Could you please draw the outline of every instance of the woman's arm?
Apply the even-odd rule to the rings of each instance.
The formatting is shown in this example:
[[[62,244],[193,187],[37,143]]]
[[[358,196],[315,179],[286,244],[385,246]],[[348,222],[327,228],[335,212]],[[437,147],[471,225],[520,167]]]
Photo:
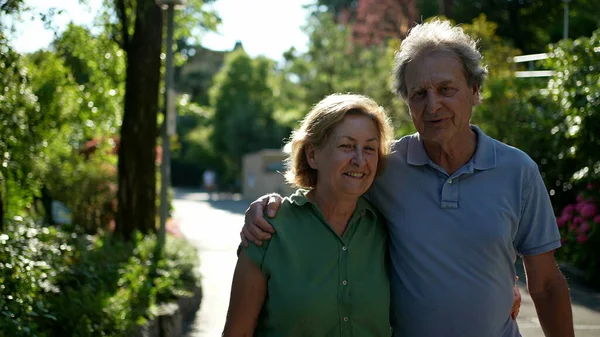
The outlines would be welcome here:
[[[227,337],[252,337],[257,324],[258,318],[266,296],[267,286],[267,281],[260,269],[250,258],[247,254],[245,250],[241,250],[233,277],[232,287],[228,312],[224,330],[222,336]]]

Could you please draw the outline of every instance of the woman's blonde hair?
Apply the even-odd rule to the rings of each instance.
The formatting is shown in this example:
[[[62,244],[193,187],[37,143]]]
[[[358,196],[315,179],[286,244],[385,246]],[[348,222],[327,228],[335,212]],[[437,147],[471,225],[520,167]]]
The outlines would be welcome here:
[[[393,139],[393,132],[389,118],[384,109],[369,97],[353,94],[333,94],[326,97],[314,106],[302,121],[300,128],[292,133],[286,146],[289,150],[289,156],[286,160],[286,171],[285,175],[286,181],[295,187],[310,189],[315,187],[317,180],[317,171],[309,166],[305,153],[305,149],[309,145],[319,148],[325,144],[334,128],[341,123],[347,114],[362,115],[369,117],[375,122],[379,133],[379,148],[378,153],[379,161],[376,173],[378,174],[382,171],[385,159],[389,153],[391,140]]]

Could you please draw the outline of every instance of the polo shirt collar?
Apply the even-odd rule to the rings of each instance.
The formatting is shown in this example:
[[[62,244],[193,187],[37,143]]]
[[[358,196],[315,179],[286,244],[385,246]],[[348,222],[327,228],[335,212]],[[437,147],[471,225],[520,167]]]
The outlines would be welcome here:
[[[310,191],[305,189],[299,189],[289,197],[292,203],[298,206],[302,206],[306,204],[311,202],[306,195]],[[358,214],[364,214],[367,210],[375,215],[377,214],[375,210],[371,204],[362,197],[358,199],[358,200],[355,212],[358,212]]]
[[[481,170],[485,170],[493,168],[496,166],[496,148],[493,139],[488,136],[478,127],[474,125],[471,125],[471,129],[477,134],[477,145],[475,153],[471,161],[475,169]],[[430,160],[425,150],[422,139],[419,133],[414,133],[409,139],[407,151],[407,163],[414,166],[430,165]]]

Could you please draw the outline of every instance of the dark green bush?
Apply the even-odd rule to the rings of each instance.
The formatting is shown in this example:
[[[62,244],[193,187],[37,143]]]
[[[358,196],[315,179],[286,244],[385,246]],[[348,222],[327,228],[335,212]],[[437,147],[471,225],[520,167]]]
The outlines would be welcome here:
[[[187,293],[199,280],[196,270],[198,263],[196,250],[182,239],[168,237],[164,252],[157,252],[156,237],[137,235],[135,242],[124,242],[109,235],[79,235],[66,233],[54,228],[42,228],[30,221],[19,221],[10,223],[6,232],[0,236],[0,290],[0,336],[118,336],[128,336],[139,326],[153,316],[159,303],[167,302]]]

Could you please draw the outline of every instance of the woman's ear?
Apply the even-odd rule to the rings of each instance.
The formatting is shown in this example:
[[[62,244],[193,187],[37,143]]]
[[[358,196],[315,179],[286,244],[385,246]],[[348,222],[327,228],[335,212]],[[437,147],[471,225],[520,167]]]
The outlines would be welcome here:
[[[311,168],[316,170],[317,168],[316,153],[316,148],[311,144],[310,144],[305,147],[304,151],[307,162]]]

